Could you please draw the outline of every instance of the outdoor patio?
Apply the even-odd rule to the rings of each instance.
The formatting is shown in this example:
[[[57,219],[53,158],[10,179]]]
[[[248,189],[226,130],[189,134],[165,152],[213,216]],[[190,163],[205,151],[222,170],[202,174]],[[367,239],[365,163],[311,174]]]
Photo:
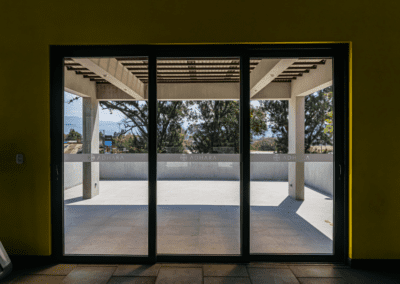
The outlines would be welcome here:
[[[158,230],[157,249],[159,254],[240,254],[240,246],[239,181],[163,181],[157,183],[158,196],[157,221]],[[92,199],[82,200],[82,184],[65,190],[65,254],[80,254],[95,255],[102,254],[125,255],[147,255],[148,197],[148,181],[125,180],[121,181],[101,181],[100,183],[100,194]],[[297,201],[288,196],[288,182],[276,182],[256,181],[251,183],[251,223],[250,227],[251,253],[332,253],[333,219],[333,197],[305,186],[305,201]]]

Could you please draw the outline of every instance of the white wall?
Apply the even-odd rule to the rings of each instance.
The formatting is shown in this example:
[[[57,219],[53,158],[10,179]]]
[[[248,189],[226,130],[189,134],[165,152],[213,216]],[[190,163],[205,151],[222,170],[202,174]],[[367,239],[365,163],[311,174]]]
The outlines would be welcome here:
[[[157,174],[159,180],[177,180],[181,179],[188,180],[240,180],[240,164],[236,162],[158,162]],[[125,163],[121,162],[115,163],[109,162],[107,163],[100,163],[100,179],[122,179],[147,180],[148,163],[144,162]],[[287,180],[288,172],[288,168],[287,163],[267,162],[258,162],[256,163],[251,163],[251,180],[255,180],[259,181],[266,180]]]
[[[83,177],[82,170],[82,162],[66,162],[68,163],[64,163],[64,189],[67,189],[73,187],[77,185],[82,184]]]
[[[313,163],[309,163],[305,163],[305,184],[310,187],[321,191],[331,196],[333,195],[333,162],[319,162]]]
[[[240,174],[239,163],[210,163],[204,162],[200,163],[178,162],[158,162],[158,179],[163,180],[239,180]],[[104,162],[100,164],[100,180],[148,180],[148,166],[147,162],[133,162],[129,163],[117,162]],[[333,163],[329,162],[309,162],[305,164],[305,185],[331,196],[333,191]],[[288,163],[269,162],[260,162],[256,163],[251,163],[251,181],[288,181]],[[64,164],[64,190],[82,183],[82,163],[69,162]]]

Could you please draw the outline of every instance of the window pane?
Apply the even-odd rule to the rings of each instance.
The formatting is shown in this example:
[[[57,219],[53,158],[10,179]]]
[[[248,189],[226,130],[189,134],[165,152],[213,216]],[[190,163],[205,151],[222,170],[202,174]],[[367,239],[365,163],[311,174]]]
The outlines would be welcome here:
[[[65,92],[64,103],[64,220],[64,254],[93,255],[148,255],[148,181],[147,142],[148,120],[147,116],[146,81],[143,77],[137,76],[127,69],[127,64],[133,64],[143,72],[148,71],[146,58],[73,58],[65,60],[65,89],[75,94]]]
[[[305,253],[322,253],[331,254],[333,250],[333,154],[333,130],[331,126],[332,98],[329,93],[332,89],[332,59],[311,59],[293,58],[289,59],[251,58],[250,86],[251,90],[251,119],[252,139],[251,146],[250,237],[250,254],[269,253],[286,254]]]
[[[158,60],[157,80],[158,110],[158,146],[157,188],[158,194],[157,220],[158,254],[240,254],[240,205],[239,112],[240,87],[239,82],[239,58],[224,59],[212,58],[190,58],[172,59],[164,58]]]

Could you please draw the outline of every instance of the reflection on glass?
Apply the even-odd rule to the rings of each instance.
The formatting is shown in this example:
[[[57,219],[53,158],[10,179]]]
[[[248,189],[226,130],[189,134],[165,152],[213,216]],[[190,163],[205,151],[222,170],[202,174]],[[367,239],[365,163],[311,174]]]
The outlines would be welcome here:
[[[145,85],[148,76],[137,75],[125,68],[126,64],[134,64],[141,73],[147,72],[147,58],[125,58],[121,59],[111,58],[91,59],[91,64],[85,65],[85,59],[65,59],[66,68],[65,85],[76,88],[74,93],[79,94],[86,90],[82,97],[65,92],[64,101],[64,221],[64,254],[95,255],[147,255],[148,251],[148,220],[147,143],[147,103],[145,99]],[[114,74],[112,68],[118,65],[122,77],[129,77],[131,81],[125,79],[126,89],[120,90],[97,74],[95,70],[90,70],[92,64],[97,64],[105,73]],[[80,81],[80,86],[71,85],[69,80]],[[110,100],[97,100],[100,96]],[[84,71],[73,71],[77,68]]]
[[[333,113],[332,86],[315,91],[318,86],[327,85],[332,77],[332,63],[330,59],[258,59],[259,63],[250,72],[251,105],[263,113],[269,129],[261,135],[252,137],[251,148],[251,177],[250,206],[251,210],[250,237],[250,254],[272,253],[283,254],[306,253],[324,253],[329,254],[333,252],[333,155],[327,155],[333,152],[333,132],[332,119]],[[273,80],[260,80],[262,73],[277,73]],[[322,157],[314,154],[328,154]]]

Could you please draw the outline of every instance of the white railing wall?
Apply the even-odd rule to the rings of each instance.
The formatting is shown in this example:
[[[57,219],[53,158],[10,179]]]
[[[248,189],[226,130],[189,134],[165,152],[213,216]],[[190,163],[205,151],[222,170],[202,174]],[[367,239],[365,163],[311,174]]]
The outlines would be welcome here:
[[[82,184],[83,180],[82,166],[82,162],[73,162],[69,163],[64,163],[64,189],[67,189],[73,187],[77,185]]]
[[[157,175],[159,180],[240,180],[240,170],[239,155],[224,154],[210,155],[195,155],[163,154],[158,157],[158,161]],[[67,189],[82,183],[82,163],[76,160],[84,161],[82,160],[95,162],[101,161],[100,166],[100,180],[148,180],[148,170],[147,155],[143,154],[137,155],[116,155],[88,154],[86,155],[64,155],[64,188]],[[251,181],[288,181],[288,161],[293,161],[295,155],[268,155],[264,154],[254,155],[253,153],[250,171],[251,177]],[[333,190],[333,163],[328,160],[333,160],[332,155],[321,154],[323,155],[313,154],[307,156],[311,157],[311,161],[305,163],[305,184],[326,194],[332,196]]]

